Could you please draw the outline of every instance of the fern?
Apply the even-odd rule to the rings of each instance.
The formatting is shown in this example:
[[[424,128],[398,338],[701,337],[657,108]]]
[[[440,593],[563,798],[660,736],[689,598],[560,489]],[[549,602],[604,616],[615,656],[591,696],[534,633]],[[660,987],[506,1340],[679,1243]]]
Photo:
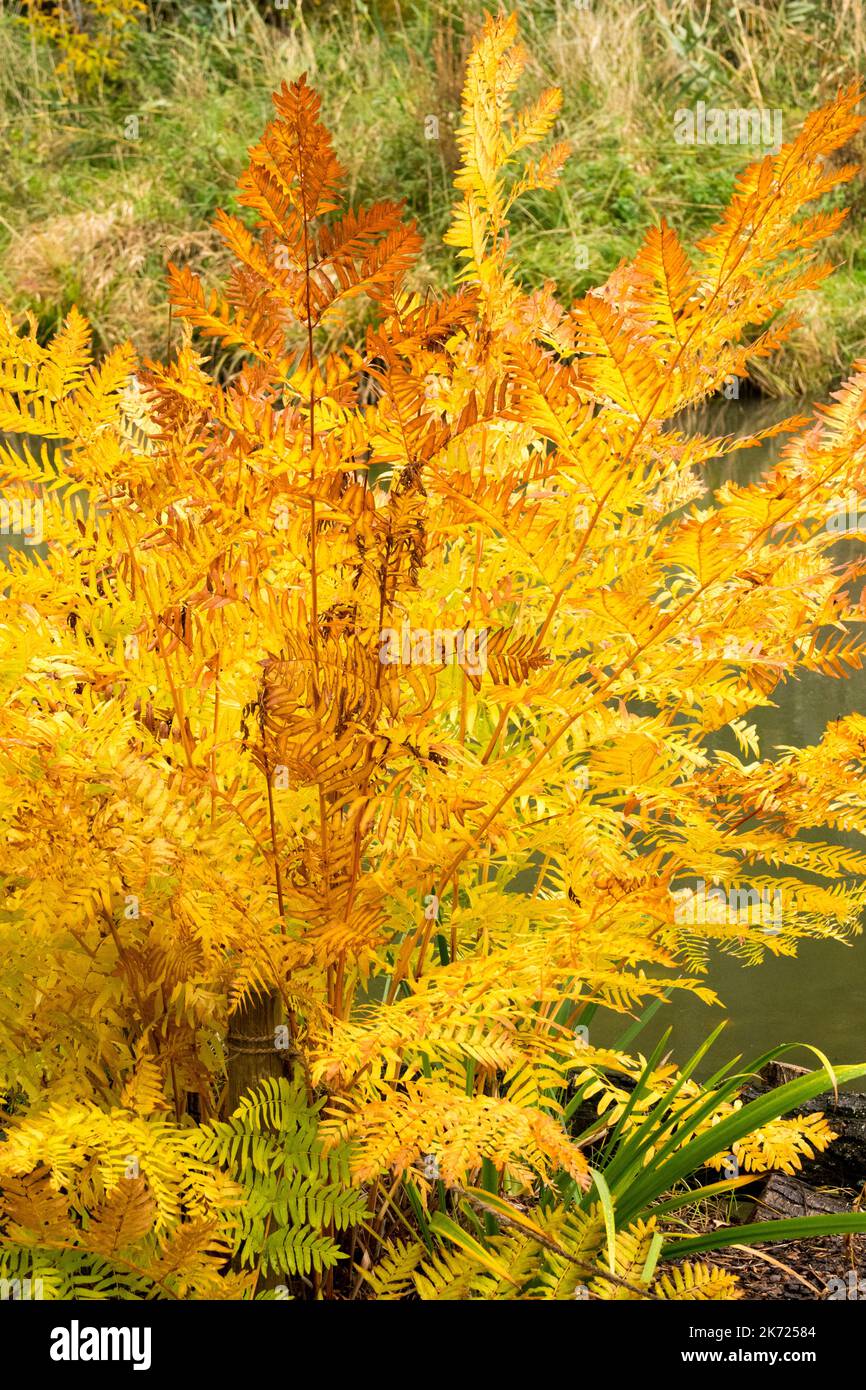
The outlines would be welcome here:
[[[220,1165],[243,1192],[234,1235],[242,1264],[287,1275],[319,1273],[334,1266],[344,1256],[334,1236],[360,1222],[367,1214],[363,1193],[351,1185],[347,1151],[337,1146],[324,1153],[318,1139],[316,1110],[310,1110],[301,1087],[283,1079],[262,1085],[244,1098],[236,1111],[224,1122],[215,1121],[197,1131],[197,1152],[207,1161]]]
[[[833,158],[859,129],[857,89],[839,92],[789,144],[744,172],[730,206],[693,251],[664,223],[649,231],[638,255],[571,307],[523,287],[508,220],[520,198],[553,188],[567,149],[551,137],[560,103],[554,91],[517,106],[526,60],[513,17],[487,18],[467,67],[449,243],[459,264],[456,292],[423,286],[417,229],[390,200],[354,209],[316,96],[304,79],[283,87],[239,185],[239,214],[216,221],[234,267],[225,286],[207,292],[189,268],[170,267],[169,290],[182,341],[170,361],[139,366],[128,344],[94,362],[88,327],[74,310],[51,342],[0,312],[0,431],[0,485],[7,503],[40,503],[46,552],[9,554],[0,637],[0,812],[5,829],[0,926],[0,1087],[7,1095],[0,1165],[2,1257],[84,1297],[250,1297],[281,1276],[293,1292],[470,1297],[646,1296],[658,1254],[653,1162],[676,1183],[722,1154],[712,1135],[726,1133],[747,1170],[794,1167],[831,1138],[825,1123],[762,1114],[740,1131],[736,1088],[702,1091],[685,1071],[594,1045],[583,1036],[599,1004],[630,1015],[679,991],[715,1000],[700,976],[714,946],[754,963],[812,938],[845,939],[857,931],[866,895],[863,855],[833,850],[823,832],[865,829],[866,720],[839,719],[810,748],[759,749],[749,715],[804,670],[842,679],[862,661],[862,555],[840,562],[828,519],[862,480],[866,363],[858,363],[830,405],[775,427],[791,436],[777,464],[751,485],[705,486],[705,465],[761,441],[687,434],[677,417],[784,342],[793,321],[780,312],[828,273],[817,249],[840,219],[813,206],[854,172]],[[595,1096],[621,1264],[611,1273],[584,1141],[570,1126],[582,1095]],[[500,1218],[446,1203],[480,1181],[511,1208]],[[778,931],[738,904],[746,891],[781,895]],[[345,310],[359,296],[369,301],[366,341],[341,342]],[[207,365],[214,341],[238,348],[238,373],[219,381]],[[721,918],[695,908],[699,885],[739,905]],[[681,1288],[725,1292],[722,1276],[691,1272]],[[711,736],[729,725],[739,751],[719,752]],[[523,1207],[541,1205],[547,1225],[528,1231]]]

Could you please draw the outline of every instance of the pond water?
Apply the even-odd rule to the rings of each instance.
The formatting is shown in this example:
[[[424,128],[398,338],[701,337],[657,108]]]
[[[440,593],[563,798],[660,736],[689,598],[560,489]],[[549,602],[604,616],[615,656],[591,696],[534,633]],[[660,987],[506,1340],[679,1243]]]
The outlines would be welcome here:
[[[821,1049],[832,1061],[853,1063],[866,1060],[866,931],[847,945],[831,941],[800,942],[796,959],[767,957],[760,966],[748,967],[715,951],[705,980],[718,994],[725,1012],[678,993],[670,1006],[662,1008],[633,1045],[645,1053],[665,1028],[672,1027],[671,1045],[678,1060],[685,1060],[725,1015],[730,1021],[708,1060],[716,1064],[740,1052],[749,1059],[782,1042],[806,1043]],[[807,672],[774,693],[777,708],[757,709],[748,719],[757,726],[762,755],[769,755],[774,746],[815,744],[830,721],[855,711],[866,712],[866,667],[842,681]],[[796,413],[812,414],[809,402],[724,401],[694,420],[694,428],[714,434],[747,434]],[[708,480],[715,486],[727,475],[745,483],[757,478],[772,462],[785,443],[786,435],[712,465]],[[600,1019],[593,1026],[593,1041],[603,1045],[622,1033],[622,1020]],[[855,834],[820,832],[827,841],[864,849],[863,838]],[[815,1064],[812,1054],[791,1054],[789,1059],[804,1065]],[[845,543],[853,547],[863,543],[853,538]]]
[[[834,1062],[866,1061],[866,932],[849,944],[808,940],[800,944],[797,959],[768,957],[761,966],[749,967],[715,952],[706,980],[722,999],[729,1024],[714,1054],[754,1056],[782,1042],[803,1042],[819,1048]],[[799,745],[816,742],[828,722],[856,710],[866,711],[866,668],[843,681],[807,673],[775,693],[778,708],[761,709],[749,718],[757,727],[764,755],[778,744]],[[634,1045],[645,1053],[665,1026],[673,1029],[672,1044],[679,1059],[687,1057],[725,1015],[722,1011],[678,993],[674,1004],[662,1008]],[[725,401],[689,423],[689,427],[712,433],[747,434],[795,413],[810,413],[808,403]],[[710,472],[709,482],[716,486],[726,473],[745,483],[756,477],[770,464],[784,442],[784,436],[716,464]],[[599,1015],[592,1025],[593,1042],[603,1045],[613,1042],[623,1031],[623,1019]],[[33,551],[20,535],[0,535],[0,563],[8,547]],[[858,835],[826,834],[832,842],[863,847]],[[810,1056],[792,1054],[793,1059],[808,1064]]]

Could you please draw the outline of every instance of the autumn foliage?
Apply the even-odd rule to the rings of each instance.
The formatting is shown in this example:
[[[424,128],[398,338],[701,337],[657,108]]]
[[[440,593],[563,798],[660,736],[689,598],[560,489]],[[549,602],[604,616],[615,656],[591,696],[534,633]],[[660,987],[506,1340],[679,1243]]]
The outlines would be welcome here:
[[[526,193],[553,187],[568,148],[547,142],[560,106],[555,90],[517,110],[524,59],[513,19],[488,20],[467,67],[450,244],[459,267],[451,292],[420,286],[416,229],[389,200],[352,210],[316,96],[303,79],[274,95],[275,114],[239,183],[242,215],[217,219],[236,265],[222,294],[208,293],[187,269],[168,272],[177,346],[167,362],[138,365],[128,344],[93,362],[87,325],[74,311],[50,344],[0,318],[0,415],[3,497],[37,498],[44,509],[45,553],[10,552],[1,618],[0,809],[5,830],[0,957],[0,1092],[6,1092],[0,1171],[4,1269],[41,1275],[52,1289],[149,1296],[247,1297],[279,1275],[298,1293],[337,1289],[393,1297],[489,1296],[515,1296],[522,1266],[487,1255],[453,1202],[463,1189],[484,1190],[508,1237],[548,1259],[553,1238],[503,1203],[530,1195],[566,1244],[595,1224],[584,1258],[604,1266],[602,1205],[590,1206],[588,1155],[569,1123],[578,1092],[628,1128],[668,1093],[695,1107],[702,1092],[659,1060],[633,1113],[627,1095],[644,1062],[583,1035],[598,1005],[630,1015],[670,990],[713,998],[700,977],[711,945],[756,963],[767,953],[793,954],[800,938],[854,934],[864,902],[865,855],[827,842],[821,830],[866,830],[866,717],[837,720],[811,748],[761,749],[748,715],[804,670],[839,679],[863,660],[862,555],[842,557],[829,521],[844,496],[865,500],[866,362],[812,419],[794,417],[757,436],[707,439],[675,421],[782,344],[796,322],[786,307],[830,272],[816,249],[844,215],[812,206],[855,172],[836,157],[860,126],[854,88],[811,116],[791,143],[746,170],[723,217],[690,255],[667,222],[650,229],[636,258],[568,309],[548,285],[528,292],[509,249],[509,213]],[[822,1121],[782,1121],[737,1148],[746,1167],[790,1166],[829,1137]],[[699,884],[782,894],[782,923],[684,911]],[[270,1055],[269,1079],[229,1114],[232,1066],[242,1047]],[[778,462],[754,484],[737,482],[736,455],[772,433],[791,434]],[[686,1267],[658,1296],[730,1296],[730,1278]],[[364,346],[339,341],[348,303],[363,295],[373,307]],[[620,1254],[642,1269],[654,1229],[634,1212]],[[240,351],[242,370],[223,382],[207,368],[212,341]],[[538,1296],[573,1296],[574,1281],[545,1267]],[[276,1020],[275,1044],[234,1026],[242,1018]],[[724,484],[708,492],[703,469],[729,459]],[[700,1120],[703,1132],[737,1103],[718,1100]],[[465,1261],[432,1253],[431,1228]]]

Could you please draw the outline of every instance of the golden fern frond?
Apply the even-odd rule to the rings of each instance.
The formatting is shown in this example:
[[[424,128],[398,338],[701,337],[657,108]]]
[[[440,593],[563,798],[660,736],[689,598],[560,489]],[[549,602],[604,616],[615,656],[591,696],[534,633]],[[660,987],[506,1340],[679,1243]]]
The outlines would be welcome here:
[[[672,1264],[668,1271],[655,1277],[652,1288],[654,1296],[667,1300],[686,1301],[717,1300],[725,1301],[738,1299],[743,1297],[739,1282],[735,1274],[703,1264],[696,1264],[685,1260],[680,1263]]]
[[[383,1301],[396,1301],[404,1299],[415,1290],[414,1275],[425,1253],[423,1244],[419,1241],[392,1241],[385,1246],[385,1253],[380,1257],[372,1270],[358,1267],[374,1298]]]

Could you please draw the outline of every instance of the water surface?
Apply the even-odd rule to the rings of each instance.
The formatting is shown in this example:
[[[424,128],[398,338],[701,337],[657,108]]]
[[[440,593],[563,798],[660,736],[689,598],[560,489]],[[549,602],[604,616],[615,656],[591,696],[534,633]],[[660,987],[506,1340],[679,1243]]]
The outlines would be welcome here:
[[[677,1059],[685,1059],[726,1014],[730,1022],[712,1055],[719,1062],[738,1052],[753,1057],[781,1042],[805,1042],[821,1049],[834,1062],[866,1061],[866,933],[845,944],[829,941],[803,941],[795,959],[767,957],[761,965],[748,967],[714,949],[706,981],[718,994],[726,1009],[711,1008],[678,992],[673,1001],[659,1012],[634,1045],[645,1052],[664,1027],[672,1026]],[[866,711],[866,667],[843,681],[808,672],[788,682],[772,694],[778,708],[759,708],[747,718],[758,730],[762,756],[769,756],[774,746],[815,744],[829,722],[850,713]],[[713,434],[748,434],[796,413],[812,414],[809,402],[746,402],[725,401],[689,422],[689,427]],[[744,483],[752,482],[773,463],[788,436],[781,436],[710,466],[709,481],[716,486],[726,475]],[[622,1031],[621,1021],[599,1019],[593,1026],[593,1042],[609,1042]],[[820,830],[820,839],[861,849],[866,848],[861,836]],[[806,1066],[814,1061],[808,1054],[790,1057]],[[844,543],[853,547],[863,543],[852,538]]]

